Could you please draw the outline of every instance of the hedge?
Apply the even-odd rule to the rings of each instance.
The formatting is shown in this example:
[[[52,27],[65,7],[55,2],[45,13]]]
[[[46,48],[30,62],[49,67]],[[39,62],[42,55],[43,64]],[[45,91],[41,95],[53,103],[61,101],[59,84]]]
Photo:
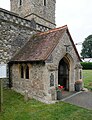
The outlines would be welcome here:
[[[81,64],[84,70],[85,68],[85,70],[88,69],[86,70],[91,69],[92,71],[92,62],[81,62]]]

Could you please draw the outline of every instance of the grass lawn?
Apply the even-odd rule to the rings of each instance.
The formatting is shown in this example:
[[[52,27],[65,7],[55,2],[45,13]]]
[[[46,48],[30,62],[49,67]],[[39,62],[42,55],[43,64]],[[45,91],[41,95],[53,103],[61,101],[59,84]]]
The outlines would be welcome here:
[[[67,103],[61,102],[60,102],[53,104],[48,105],[40,102],[33,99],[28,101],[29,102],[25,102],[23,96],[11,90],[4,90],[4,98],[3,111],[4,112],[0,113],[0,120],[92,120],[92,110],[89,110],[78,107]]]
[[[92,70],[83,70],[83,75],[84,87],[88,88],[88,89],[92,90]]]

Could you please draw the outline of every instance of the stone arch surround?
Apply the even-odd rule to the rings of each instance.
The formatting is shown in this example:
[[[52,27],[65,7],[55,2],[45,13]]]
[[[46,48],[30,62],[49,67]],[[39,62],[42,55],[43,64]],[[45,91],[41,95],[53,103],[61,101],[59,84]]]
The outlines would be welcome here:
[[[75,80],[74,76],[75,74],[74,65],[74,61],[72,57],[69,53],[66,53],[64,57],[62,58],[61,59],[59,62],[61,61],[63,59],[66,61],[69,66],[69,91],[74,91],[74,86]],[[59,65],[59,64],[58,62],[58,67]]]

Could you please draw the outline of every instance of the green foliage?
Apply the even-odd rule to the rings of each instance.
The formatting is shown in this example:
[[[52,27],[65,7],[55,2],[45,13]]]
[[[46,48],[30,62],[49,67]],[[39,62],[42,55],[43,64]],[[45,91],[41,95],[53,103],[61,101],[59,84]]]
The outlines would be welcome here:
[[[67,103],[62,102],[58,102],[55,104],[50,104],[48,105],[40,102],[33,99],[32,99],[27,102],[25,102],[23,96],[11,90],[4,90],[4,98],[3,111],[4,112],[0,113],[0,120],[92,120],[92,110],[89,110],[78,107]]]
[[[82,49],[81,56],[84,58],[92,58],[92,35],[89,35],[84,41],[82,45]]]
[[[92,91],[92,70],[83,70],[83,75],[84,87],[87,88]]]
[[[88,70],[88,69],[92,69],[92,62],[81,62],[81,64],[83,68],[83,69]]]

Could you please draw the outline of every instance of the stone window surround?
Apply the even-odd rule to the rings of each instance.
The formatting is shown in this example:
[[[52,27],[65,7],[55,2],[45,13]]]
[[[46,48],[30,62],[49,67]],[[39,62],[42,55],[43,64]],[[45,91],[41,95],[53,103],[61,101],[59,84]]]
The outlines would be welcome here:
[[[23,0],[18,0],[18,7],[21,7],[23,4]],[[46,6],[47,6],[47,0],[43,0],[43,5]]]
[[[25,74],[26,79],[29,79],[29,67],[30,66],[26,65]]]
[[[20,76],[20,78],[25,79],[27,80],[30,79],[30,68],[28,64],[21,64],[19,66],[20,75],[19,76]],[[23,78],[21,77],[21,73],[22,73],[21,69],[22,70],[21,67],[23,67]],[[27,75],[26,72],[28,72],[29,71],[29,73]],[[29,68],[27,69],[27,67]],[[27,76],[28,75],[28,76]]]
[[[21,78],[24,78],[24,68],[22,64],[20,67],[20,74]]]
[[[46,6],[47,4],[47,0],[43,0],[43,5]]]
[[[18,7],[21,7],[23,4],[23,0],[18,0]]]
[[[56,84],[54,83],[55,81],[55,77],[53,73],[51,71],[50,78],[50,87],[52,87]]]

